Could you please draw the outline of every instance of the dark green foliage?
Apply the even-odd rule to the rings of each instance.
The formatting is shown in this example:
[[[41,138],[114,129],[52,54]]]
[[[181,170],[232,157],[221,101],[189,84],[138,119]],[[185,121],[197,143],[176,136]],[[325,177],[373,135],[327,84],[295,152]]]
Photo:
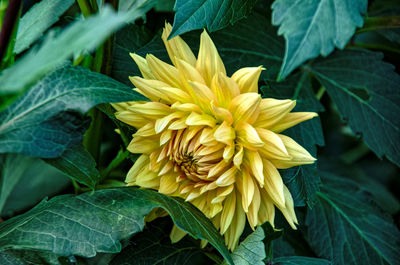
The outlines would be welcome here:
[[[399,17],[400,3],[392,0],[187,0],[129,0],[27,1],[17,27],[0,70],[0,264],[74,264],[79,265],[136,264],[337,265],[400,265],[399,198],[400,134]],[[133,91],[129,76],[142,75],[129,53],[133,52],[145,57],[148,53],[171,63],[160,36],[165,22],[173,24],[172,37],[181,35],[197,57],[201,30],[208,30],[224,62],[229,77],[241,67],[264,67],[258,85],[263,98],[296,99],[295,112],[317,112],[320,116],[281,132],[294,139],[318,160],[315,164],[279,170],[293,197],[298,223],[297,230],[293,230],[277,208],[274,226],[267,223],[253,230],[247,225],[237,248],[231,254],[226,248],[222,237],[209,220],[191,204],[181,199],[134,187],[122,187],[127,173],[139,155],[127,152],[127,148],[136,129],[117,120],[111,103],[149,100]],[[144,218],[151,210],[159,207],[167,211],[170,215],[145,224]],[[173,223],[188,233],[180,242],[172,244],[169,236]],[[6,1],[0,1],[0,30],[6,13]],[[199,239],[206,239],[210,244],[201,249]]]

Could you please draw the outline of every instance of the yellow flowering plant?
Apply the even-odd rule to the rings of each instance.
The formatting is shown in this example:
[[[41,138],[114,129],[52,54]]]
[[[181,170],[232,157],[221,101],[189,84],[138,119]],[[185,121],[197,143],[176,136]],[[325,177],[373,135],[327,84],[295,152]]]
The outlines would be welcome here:
[[[0,0],[0,264],[82,264],[268,265],[298,264],[328,265],[398,265],[400,260],[399,203],[400,130],[399,17],[395,15],[399,8],[398,1],[379,0],[272,0]]]
[[[136,54],[130,54],[141,71],[143,77],[136,76],[130,77],[136,91],[148,98],[151,102],[137,101],[114,104],[117,119],[137,129],[128,147],[129,152],[141,155],[129,171],[125,181],[130,186],[155,189],[164,194],[183,198],[193,204],[206,215],[225,238],[225,242],[229,249],[234,250],[245,227],[246,219],[253,229],[267,221],[274,225],[275,206],[281,211],[292,228],[296,229],[297,220],[291,194],[283,182],[278,170],[295,166],[314,163],[315,159],[302,147],[292,139],[280,133],[299,123],[317,116],[315,112],[291,112],[297,101],[262,98],[258,92],[258,80],[263,67],[248,67],[237,70],[232,76],[228,77],[223,63],[214,44],[205,30],[201,35],[199,52],[197,58],[187,44],[179,36],[168,40],[172,26],[167,23],[163,31],[162,38],[173,66],[164,62],[149,54],[144,58]],[[172,241],[178,241],[184,234],[175,227],[171,234]]]

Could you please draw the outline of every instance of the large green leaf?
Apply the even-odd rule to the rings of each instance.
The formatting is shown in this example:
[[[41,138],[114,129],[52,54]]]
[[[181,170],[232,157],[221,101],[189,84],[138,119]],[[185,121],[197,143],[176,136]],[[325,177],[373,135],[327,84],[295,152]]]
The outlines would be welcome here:
[[[62,154],[68,147],[73,146],[81,141],[86,125],[81,115],[97,104],[107,102],[120,102],[144,98],[128,87],[106,76],[92,72],[81,67],[73,67],[67,65],[55,71],[43,79],[33,87],[17,101],[11,105],[0,114],[0,153],[12,152],[47,158],[53,158]]]
[[[238,20],[248,15],[251,11],[257,0],[203,0],[200,1],[196,0],[177,0],[174,9],[176,11],[171,37],[179,35],[192,30],[199,29],[207,27],[208,30],[212,32],[223,28],[231,24],[233,24]]]
[[[325,59],[315,62],[310,69],[316,76],[326,89],[330,96],[336,104],[343,119],[346,120],[353,131],[362,137],[366,145],[370,148],[380,157],[385,156],[400,167],[400,92],[400,75],[394,72],[394,67],[382,61],[382,54],[361,50],[344,50],[346,51],[337,52]]]
[[[370,194],[360,189],[356,183],[347,179],[334,176],[328,173],[324,172],[323,185],[318,195],[318,201],[312,210],[308,210],[306,221],[308,242],[319,257],[325,258],[333,261],[333,264],[342,265],[340,264],[350,265],[361,264],[359,265],[399,264],[400,258],[400,232],[393,223],[390,217],[382,213],[372,202]]]
[[[324,259],[306,257],[298,256],[290,256],[288,257],[282,257],[274,259],[274,264],[277,265],[329,265],[333,264],[329,261]]]
[[[213,41],[216,45],[219,52],[223,60],[228,73],[230,75],[240,68],[263,65],[267,70],[262,72],[261,79],[275,79],[279,69],[284,51],[283,38],[276,36],[276,30],[270,23],[266,17],[255,13],[234,26],[229,27],[210,34]],[[160,36],[153,37],[153,40],[138,50],[134,44],[130,44],[121,37],[117,44],[118,58],[115,63],[118,67],[112,75],[122,82],[127,82],[127,76],[141,75],[136,65],[128,53],[134,51],[142,56],[150,53],[167,62],[169,61],[168,55]],[[202,32],[196,31],[181,36],[189,45],[195,54],[197,54],[199,45],[199,37]],[[140,30],[135,30],[133,28],[125,30],[125,35],[129,36],[133,39],[140,39],[142,35]]]
[[[266,235],[265,234],[264,229],[260,226],[252,233],[246,237],[234,251],[231,255],[235,265],[261,265],[266,264],[262,261],[266,258],[266,254],[265,247],[263,241]],[[227,265],[226,261],[223,265]]]
[[[128,12],[116,14],[110,7],[103,7],[100,13],[85,20],[75,22],[65,30],[57,35],[53,31],[48,34],[40,48],[33,50],[17,61],[14,65],[0,73],[0,95],[18,94],[22,91],[69,58],[74,54],[93,49],[103,42],[108,36],[127,22],[134,20],[143,14],[144,9],[140,6]]]
[[[42,36],[43,32],[56,22],[57,22],[59,18],[74,2],[74,0],[44,0],[35,5],[23,16],[19,22],[16,40],[14,48],[14,53],[20,53],[26,49]]]
[[[298,66],[308,59],[316,57],[320,54],[326,56],[333,51],[335,46],[341,49],[343,49],[354,33],[356,28],[363,26],[363,19],[361,14],[366,12],[367,4],[367,0],[311,0],[307,1],[295,0],[277,0],[272,4],[273,14],[273,24],[280,25],[278,34],[284,36],[286,40],[286,50],[284,60],[280,73],[280,78],[284,78]]]
[[[205,255],[199,245],[194,243],[190,238],[186,237],[176,243],[172,243],[169,236],[172,226],[167,222],[166,218],[162,218],[148,224],[145,230],[131,238],[130,244],[125,248],[124,248],[120,254],[116,255],[110,263],[110,265],[130,265],[134,259],[136,264],[149,265],[161,264],[176,265],[198,265],[211,264],[211,260]]]
[[[2,160],[0,165],[1,171],[1,188],[0,192],[1,204],[1,210],[0,214],[3,219],[9,218],[17,213],[29,209],[39,202],[44,198],[48,196],[52,196],[66,189],[70,184],[70,179],[53,167],[38,158],[33,158],[17,154],[1,154]]]
[[[96,168],[96,163],[90,153],[85,149],[83,145],[79,144],[75,146],[66,150],[60,157],[51,159],[45,159],[46,162],[57,168],[67,175],[72,179],[77,181],[93,189],[94,189],[96,184],[100,181],[101,177],[99,172]]]
[[[319,112],[324,111],[323,107],[314,95],[308,73],[300,73],[294,75],[282,82],[267,82],[267,86],[261,88],[264,97],[269,97],[281,99],[296,98],[296,106],[294,111]],[[311,164],[306,166],[301,166],[281,171],[282,175],[292,194],[296,205],[301,206],[305,203],[311,207],[315,200],[315,193],[319,190],[320,178],[315,169]],[[320,119],[318,117],[302,123],[283,132],[282,133],[291,137],[310,152],[316,158],[316,145],[324,146],[324,139]]]
[[[35,159],[33,158],[16,154],[2,154],[0,157],[0,163],[1,167],[0,176],[1,180],[0,189],[0,214],[9,196],[19,181],[23,176],[27,170],[31,170],[31,166]]]
[[[8,250],[0,252],[0,264],[5,265],[23,265],[44,264],[59,265],[60,263],[55,254],[49,252],[27,251],[22,251]]]
[[[65,195],[56,197],[48,201],[43,201],[33,209],[19,216],[10,219],[0,224],[0,250],[15,249],[45,251],[50,251],[61,256],[67,256],[74,255],[86,257],[94,257],[97,252],[114,253],[122,251],[120,240],[127,238],[131,235],[142,230],[144,226],[144,216],[156,207],[162,207],[168,212],[177,226],[195,238],[200,238],[208,241],[233,265],[230,254],[223,241],[221,236],[210,221],[195,207],[179,198],[169,197],[154,191],[134,188],[121,188],[119,189],[109,189],[86,193],[76,196]]]

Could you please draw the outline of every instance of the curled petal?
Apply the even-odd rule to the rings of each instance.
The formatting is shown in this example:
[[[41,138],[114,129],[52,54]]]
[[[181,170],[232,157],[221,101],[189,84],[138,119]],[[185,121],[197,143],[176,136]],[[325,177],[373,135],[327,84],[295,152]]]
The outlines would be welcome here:
[[[170,234],[170,239],[172,243],[175,243],[180,241],[187,233],[180,229],[174,224]]]
[[[310,153],[300,145],[291,138],[287,136],[278,134],[279,138],[280,137],[284,144],[291,158],[290,160],[279,160],[277,159],[271,160],[275,167],[282,169],[289,168],[295,166],[314,163],[316,159],[310,155]]]
[[[257,119],[259,111],[259,105],[261,101],[260,95],[256,93],[244,93],[246,94],[241,94],[237,96],[233,99],[229,105],[228,109],[232,112],[234,119],[234,124],[238,124],[242,122],[246,122],[252,124]]]
[[[247,93],[251,92],[258,93],[258,80],[263,69],[263,68],[264,67],[261,66],[257,67],[250,67],[242,68],[237,71],[232,75],[232,79],[236,81],[236,82],[239,86],[241,94],[242,93]]]
[[[263,166],[263,162],[261,157],[257,151],[246,150],[245,153],[246,161],[247,163],[250,167],[252,174],[258,182],[259,186],[262,187],[264,186],[264,181]]]
[[[176,175],[171,172],[160,177],[159,192],[165,194],[171,194],[175,192],[178,188],[179,187],[179,183],[176,182]]]
[[[236,205],[236,194],[237,193],[233,192],[229,194],[224,202],[223,209],[221,215],[221,222],[220,227],[221,227],[220,231],[223,235],[231,224],[233,217],[235,213]]]
[[[211,81],[215,74],[221,72],[226,75],[226,71],[223,63],[214,44],[209,36],[205,30],[204,30],[200,38],[200,45],[198,57],[196,64],[196,67],[202,75],[205,80],[208,86],[211,82]]]
[[[164,27],[162,35],[162,39],[167,50],[169,56],[174,65],[177,65],[176,60],[180,59],[184,61],[193,66],[195,66],[196,62],[196,59],[193,53],[189,47],[186,43],[182,38],[178,36],[168,40],[168,36],[170,35],[172,28],[170,24],[169,23],[165,23],[165,27]]]
[[[150,69],[146,60],[146,59],[134,53],[130,53],[130,55],[137,65],[142,75],[145,79],[156,79],[156,78]]]
[[[278,159],[287,160],[291,159],[291,158],[283,142],[279,136],[271,131],[266,129],[260,128],[256,128],[256,130],[262,141],[265,143],[264,146],[259,149],[260,153],[264,156],[270,159]]]
[[[242,199],[242,204],[243,208],[246,213],[248,212],[248,208],[252,201],[256,187],[252,177],[250,176],[249,171],[246,169],[242,171],[241,189]]]
[[[211,116],[206,114],[199,114],[195,112],[193,112],[187,117],[186,122],[186,124],[190,126],[203,125],[211,127],[214,127],[216,123],[215,119]]]
[[[285,204],[285,198],[283,188],[284,185],[281,176],[279,172],[276,168],[270,161],[263,159],[263,168],[265,184],[265,188],[268,193],[270,197],[274,202],[274,203],[280,207],[283,207]]]
[[[246,123],[242,122],[244,123],[241,123],[236,126],[236,130],[238,143],[242,144],[245,147],[251,150],[256,150],[264,145],[264,143],[260,138],[255,128],[250,125],[250,124]]]
[[[226,108],[228,107],[231,100],[240,94],[240,90],[236,82],[232,79],[220,72],[215,75],[214,76],[211,82],[211,86],[210,87],[217,99],[219,106]]]
[[[216,180],[216,184],[221,187],[228,186],[234,183],[235,181],[236,174],[237,170],[235,167],[231,167],[230,169],[225,172]]]
[[[293,113],[289,113],[276,124],[270,130],[275,132],[278,133],[283,131],[300,123],[318,116],[318,114],[313,112],[295,112]]]
[[[136,161],[129,171],[124,182],[129,183],[135,182],[137,175],[147,166],[148,168],[149,158],[147,155],[141,155]]]
[[[216,130],[215,129],[214,135],[215,139],[220,142],[228,145],[231,144],[232,140],[235,139],[235,131],[232,127],[228,125],[228,123],[224,121],[221,125],[220,124]]]
[[[154,56],[150,54],[149,53],[146,57],[146,62],[147,60],[148,65],[156,79],[160,80],[164,82],[173,87],[177,87],[177,88],[181,87],[181,83],[179,79],[179,73],[177,69],[175,67],[160,60]]]
[[[262,99],[259,106],[260,110],[259,115],[256,120],[254,124],[255,127],[259,127],[263,128],[268,129],[272,127],[276,124],[295,107],[297,101],[291,100],[280,100],[269,98],[265,98],[267,99]]]
[[[293,199],[290,193],[290,192],[284,184],[285,205],[284,207],[278,206],[279,210],[281,211],[292,228],[293,229],[297,229],[296,226],[298,223],[294,209],[294,204]]]

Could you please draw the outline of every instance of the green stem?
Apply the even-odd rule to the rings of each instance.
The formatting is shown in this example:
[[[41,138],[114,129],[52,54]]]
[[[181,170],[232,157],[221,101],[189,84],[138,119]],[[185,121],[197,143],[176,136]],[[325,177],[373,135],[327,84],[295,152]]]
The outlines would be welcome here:
[[[85,18],[90,16],[93,13],[89,2],[86,1],[88,0],[76,0],[82,13]]]
[[[308,75],[308,73],[307,72],[303,72],[297,85],[295,89],[294,95],[293,95],[292,99],[295,100],[297,99],[302,87],[302,86]]]
[[[71,182],[72,180],[72,186],[73,184],[75,194],[78,195],[81,191],[81,189],[79,185],[76,181],[72,179]]]
[[[100,159],[100,151],[102,134],[103,118],[101,111],[96,108],[94,108],[89,111],[88,115],[92,118],[92,121],[88,130],[86,131],[83,143],[87,150],[93,157],[97,164],[99,164],[98,163]]]
[[[0,30],[1,30],[4,18],[8,5],[8,0],[0,0]]]
[[[352,47],[356,47],[369,49],[382,51],[383,50],[389,51],[390,52],[399,53],[400,55],[400,49],[398,48],[388,46],[383,44],[367,43],[352,43],[352,44],[347,46]]]
[[[370,150],[367,146],[362,143],[350,150],[341,155],[340,158],[343,162],[347,164],[351,164],[357,161],[363,157],[370,152]]]
[[[102,176],[104,179],[108,177],[111,172],[115,169],[128,157],[129,153],[126,149],[125,151],[119,150],[118,154],[117,155],[111,162],[103,172]]]
[[[382,29],[389,29],[400,28],[400,16],[389,16],[387,17],[370,17],[365,19],[363,27],[357,30],[356,33],[360,33]]]
[[[316,95],[316,97],[318,100],[322,100],[321,99],[324,94],[326,90],[324,86],[321,86]]]

